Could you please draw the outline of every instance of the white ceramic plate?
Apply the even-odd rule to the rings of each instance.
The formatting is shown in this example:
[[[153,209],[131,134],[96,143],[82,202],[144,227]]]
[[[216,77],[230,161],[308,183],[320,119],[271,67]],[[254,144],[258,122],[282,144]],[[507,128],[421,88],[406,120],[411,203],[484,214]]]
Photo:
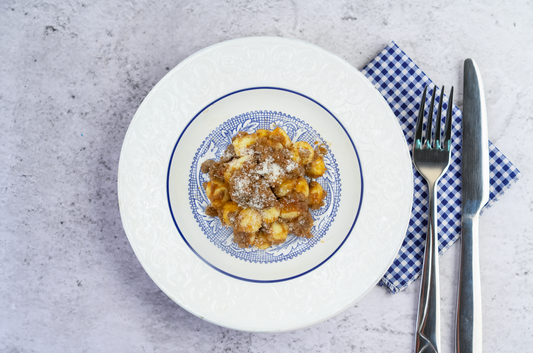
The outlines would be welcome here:
[[[135,114],[125,138],[120,158],[118,188],[121,216],[127,236],[142,265],[157,285],[178,304],[195,315],[219,325],[240,330],[262,332],[285,331],[308,326],[326,319],[348,308],[376,284],[391,264],[403,240],[410,216],[413,184],[411,163],[404,137],[396,118],[382,97],[360,72],[341,59],[313,45],[299,41],[279,38],[259,37],[234,40],[211,46],[186,59],[164,77],[148,95]],[[231,231],[222,228],[219,221],[203,214],[207,202],[201,184],[207,178],[198,171],[202,160],[218,157],[237,131],[255,129],[279,124],[287,130],[292,139],[325,142],[329,151],[326,161],[329,173],[318,180],[329,192],[326,206],[313,214],[315,225],[312,240],[291,238],[285,244],[268,250],[240,249],[231,242]]]

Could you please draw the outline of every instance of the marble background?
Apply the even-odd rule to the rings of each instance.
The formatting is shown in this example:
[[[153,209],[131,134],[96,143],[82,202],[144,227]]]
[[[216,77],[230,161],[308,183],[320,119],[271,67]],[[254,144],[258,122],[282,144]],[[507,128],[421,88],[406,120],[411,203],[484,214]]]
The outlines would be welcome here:
[[[456,86],[458,106],[462,107],[462,62],[467,57],[475,58],[484,75],[491,141],[520,169],[524,177],[481,217],[481,252],[484,322],[484,347],[487,352],[529,351],[533,343],[533,198],[532,194],[533,74],[533,5],[531,1],[338,1],[304,0],[282,1],[225,0],[170,1],[64,0],[24,1],[2,0],[0,10],[0,352],[412,352],[419,281],[395,296],[378,286],[357,304],[332,319],[305,329],[277,334],[253,334],[222,328],[199,319],[177,306],[155,286],[135,257],[122,228],[117,202],[117,168],[122,141],[135,111],[147,93],[173,67],[198,50],[220,41],[247,36],[267,35],[301,39],[323,47],[361,68],[393,39],[436,83]],[[442,352],[452,352],[458,259],[458,245],[441,257],[442,315]]]

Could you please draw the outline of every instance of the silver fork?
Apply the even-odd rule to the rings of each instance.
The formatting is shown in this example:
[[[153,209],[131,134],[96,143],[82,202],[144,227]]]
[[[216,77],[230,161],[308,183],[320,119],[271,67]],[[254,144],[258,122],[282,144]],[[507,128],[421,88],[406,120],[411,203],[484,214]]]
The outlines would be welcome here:
[[[417,319],[415,353],[427,352],[436,353],[440,352],[440,294],[438,252],[437,197],[437,183],[450,164],[451,143],[453,86],[450,92],[444,130],[444,141],[441,135],[441,125],[442,107],[444,95],[442,86],[437,115],[435,135],[432,138],[433,112],[437,87],[434,87],[426,127],[425,139],[422,139],[425,105],[427,90],[427,85],[423,93],[415,133],[415,139],[413,149],[413,162],[415,167],[428,183],[429,203],[428,225],[422,275],[420,287],[420,294]]]

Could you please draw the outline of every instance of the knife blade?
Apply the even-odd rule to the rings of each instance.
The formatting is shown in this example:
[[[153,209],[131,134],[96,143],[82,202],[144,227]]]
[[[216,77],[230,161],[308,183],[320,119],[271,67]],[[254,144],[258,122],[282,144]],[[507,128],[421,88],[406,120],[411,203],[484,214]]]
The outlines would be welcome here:
[[[487,118],[483,85],[479,69],[476,63],[471,59],[466,59],[464,63],[464,89],[462,135],[462,194],[461,251],[460,274],[457,304],[456,338],[455,343],[457,353],[480,353],[482,348],[482,331],[481,292],[479,258],[479,216],[482,208],[489,200],[489,162]]]

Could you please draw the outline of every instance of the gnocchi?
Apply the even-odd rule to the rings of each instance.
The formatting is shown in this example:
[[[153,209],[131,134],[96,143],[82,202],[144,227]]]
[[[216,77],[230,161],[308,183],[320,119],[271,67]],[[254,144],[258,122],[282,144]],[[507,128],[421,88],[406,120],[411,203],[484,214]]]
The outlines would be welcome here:
[[[319,182],[311,179],[323,176],[327,170],[324,160],[325,148],[317,147],[313,148],[308,142],[300,141],[292,142],[286,131],[277,126],[274,130],[259,129],[253,133],[239,132],[233,139],[220,161],[206,160],[201,167],[201,172],[209,174],[211,180],[203,185],[210,203],[206,211],[207,216],[220,217],[222,224],[233,229],[234,241],[240,248],[252,246],[262,250],[285,242],[289,234],[301,237],[312,238],[311,229],[314,223],[310,211],[323,206],[327,193]]]

